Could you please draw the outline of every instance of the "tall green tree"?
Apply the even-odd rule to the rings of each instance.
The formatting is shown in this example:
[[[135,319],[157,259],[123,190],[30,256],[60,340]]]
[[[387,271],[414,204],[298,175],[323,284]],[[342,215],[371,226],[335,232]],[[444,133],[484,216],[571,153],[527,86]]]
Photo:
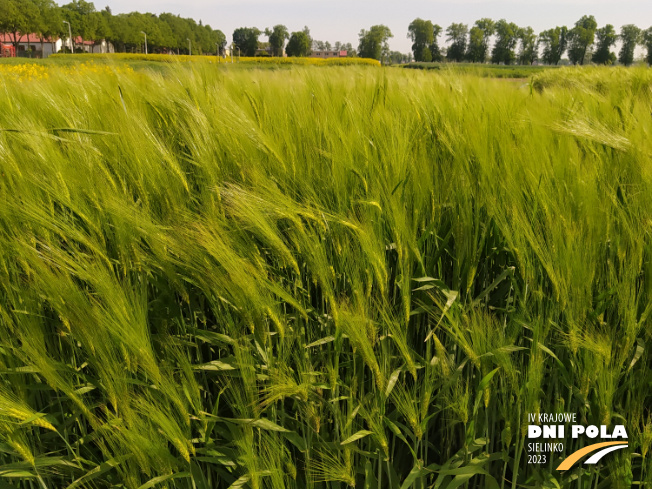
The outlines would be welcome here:
[[[288,40],[290,36],[287,27],[279,24],[280,25],[276,25],[271,29],[267,28],[265,31],[265,36],[267,34],[270,45],[272,52],[272,56],[283,56],[283,50],[286,40]]]
[[[437,24],[433,24],[433,40],[429,48],[433,62],[439,62],[443,60],[443,58],[438,42],[438,38],[442,31],[442,27]]]
[[[446,58],[450,61],[460,62],[464,60],[466,51],[468,28],[467,24],[457,23],[452,23],[446,30],[447,40],[450,44],[447,51]]]
[[[597,27],[597,23],[593,15],[588,16],[584,16],[576,22],[574,27],[569,31],[568,38],[568,52],[569,60],[574,64],[578,64],[582,65],[589,60],[590,51],[595,39],[595,35]]]
[[[197,22],[195,20],[167,13],[163,13],[158,16],[154,14],[134,12],[112,16],[109,10],[104,9],[100,14],[109,24],[107,40],[110,40],[118,51],[127,51],[137,52],[144,48],[144,37],[142,32],[146,33],[149,53],[182,52],[188,52],[188,39],[190,39],[194,50],[199,53],[213,53],[219,48],[223,48],[226,44],[226,37],[222,31],[212,29],[210,25],[204,25],[201,21]],[[98,39],[102,30],[101,23],[98,28]]]
[[[620,63],[628,66],[632,64],[634,60],[634,52],[637,44],[641,43],[643,38],[641,34],[641,29],[632,24],[622,25],[619,37],[622,43],[618,59]]]
[[[359,40],[358,55],[363,58],[370,58],[382,61],[388,58],[390,50],[389,51],[388,39],[393,37],[390,29],[384,25],[373,25],[368,31],[363,29],[359,32]]]
[[[527,27],[519,29],[518,36],[520,43],[520,48],[518,58],[520,64],[531,65],[538,59],[538,46],[537,37],[534,33],[533,27]]]
[[[236,47],[240,49],[242,54],[245,56],[251,57],[255,56],[258,45],[258,38],[262,32],[256,28],[241,27],[234,30],[233,35],[233,41]]]
[[[483,63],[486,59],[486,51],[483,50],[483,39],[482,30],[476,26],[472,26],[469,32],[469,40],[467,46],[466,57],[469,61],[477,63]]]
[[[539,38],[539,44],[543,45],[542,56],[542,61],[547,64],[552,65],[557,65],[561,59],[567,47],[568,39],[568,30],[566,26],[558,26],[553,29],[549,29],[540,33]]]
[[[430,48],[434,41],[434,29],[431,21],[417,18],[408,26],[408,37],[413,41],[412,50],[415,61],[422,62],[428,62],[432,61],[432,55]]]
[[[611,52],[611,48],[616,42],[618,37],[613,25],[608,24],[603,27],[596,30],[596,49],[592,56],[592,62],[597,64],[610,65],[615,63],[616,59],[615,54]]]
[[[204,28],[206,35],[206,39],[205,41],[207,44],[203,51],[212,52],[213,48],[217,48],[216,53],[218,56],[226,45],[226,36],[221,30],[217,29],[212,29],[210,25],[205,25]]]
[[[22,37],[29,33],[38,32],[41,24],[39,9],[37,5],[31,0],[0,0],[0,31],[8,34],[15,49],[18,50],[19,45]]]
[[[70,22],[73,37],[80,37],[82,41],[94,39],[96,36],[98,28],[98,17],[94,15],[96,11],[93,3],[82,0],[75,0],[62,6],[61,9],[63,19]]]
[[[652,26],[642,32],[642,43],[645,47],[647,52],[645,58],[648,65],[652,65]]]
[[[288,56],[304,57],[308,56],[311,52],[311,40],[308,34],[304,31],[293,32],[290,37],[286,48],[286,52]]]
[[[482,63],[486,61],[489,48],[489,40],[495,31],[495,24],[493,20],[488,18],[484,18],[475,22],[475,25],[470,29],[469,36],[469,41],[466,54],[466,58],[471,62]]]
[[[312,46],[314,50],[325,51],[330,51],[332,50],[332,46],[330,42],[328,41],[314,40],[313,38]]]
[[[412,54],[406,54],[396,51],[390,51],[389,57],[387,62],[392,65],[397,64],[403,64],[409,62],[412,58]]]
[[[164,13],[159,16],[159,19],[162,23],[159,31],[161,35],[159,49],[167,49],[179,52],[187,52],[188,48],[188,44],[187,39],[195,40],[193,30],[196,25],[194,21],[189,23],[189,19],[182,18],[178,15],[174,15],[169,13]],[[137,29],[131,29],[132,36],[137,33]],[[167,32],[171,38],[169,41],[165,41]],[[169,42],[169,46],[165,44]]]
[[[187,49],[187,39],[193,37],[191,30],[192,25],[186,21],[187,20],[171,14],[162,14],[156,18],[151,18],[152,22],[145,26],[145,32],[149,32],[147,41],[149,50],[154,53],[179,52],[181,48]],[[224,45],[226,42],[226,37],[222,34]]]
[[[146,20],[143,15],[137,12],[130,13],[116,16],[117,26],[113,26],[118,28],[118,39],[124,46],[125,50],[130,49],[133,51],[140,51],[140,46],[145,42],[141,31],[148,33],[148,43],[151,49],[160,43],[160,37],[158,32],[152,28],[154,26],[148,26]]]
[[[520,29],[515,23],[508,22],[503,18],[496,23],[496,40],[492,52],[492,63],[504,63],[506,66],[511,64],[516,60],[515,49],[518,43]]]
[[[44,44],[47,39],[52,43],[53,48],[55,38],[61,37],[65,32],[65,26],[62,21],[59,6],[52,0],[33,0],[33,2],[39,10],[39,16],[38,29],[32,31],[39,36],[41,45],[41,54],[44,50]]]
[[[94,43],[93,48],[93,52],[96,46],[101,46],[102,41],[107,39],[111,37],[110,24],[105,16],[99,12],[95,12],[92,14],[95,18],[95,22],[96,26],[95,34],[93,38]]]

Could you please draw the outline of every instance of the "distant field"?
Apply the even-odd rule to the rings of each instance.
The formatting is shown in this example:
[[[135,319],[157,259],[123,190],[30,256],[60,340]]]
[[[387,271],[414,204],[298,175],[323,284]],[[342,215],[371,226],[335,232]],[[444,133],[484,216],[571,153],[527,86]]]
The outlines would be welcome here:
[[[18,58],[0,58],[0,65],[17,65],[74,66],[82,64],[128,66],[138,71],[147,70],[162,73],[168,73],[171,65],[191,63],[224,66],[228,66],[232,69],[244,68],[281,69],[289,69],[294,66],[351,66],[355,65],[374,66],[380,66],[379,62],[375,60],[359,58],[339,58],[325,59],[290,57],[285,58],[259,57],[251,58],[241,57],[227,58],[212,56],[163,55],[151,54],[150,55],[117,53],[118,54],[56,54],[44,59]]]
[[[450,69],[428,72],[371,66],[293,66],[282,70],[234,69],[203,62],[165,64],[148,59],[67,56],[34,63],[0,63],[0,487],[23,489],[289,489],[519,489],[523,488],[604,489],[647,488],[652,482],[652,70],[641,68],[532,69],[529,83],[508,83]],[[597,463],[557,472],[560,460],[594,440],[565,438],[563,451],[533,464],[527,436],[528,414],[574,412],[581,423],[626,426],[629,446]]]
[[[419,62],[399,65],[401,68],[427,70],[446,70],[463,73],[476,75],[477,76],[499,78],[527,78],[547,70],[559,68],[559,66],[550,66],[542,65],[532,66],[516,65],[512,66],[506,65],[496,65],[463,63],[424,63]]]
[[[149,61],[169,63],[183,62],[202,63],[215,63],[257,65],[298,65],[321,66],[358,65],[366,65],[379,66],[380,64],[377,60],[362,58],[331,58],[325,59],[301,57],[232,57],[173,55],[116,53],[114,54],[57,54],[50,56],[50,59],[71,59],[75,58],[85,60],[136,61]]]
[[[324,66],[343,65],[366,65],[379,66],[378,61],[369,59],[357,58],[339,58],[325,59],[288,57],[288,58],[269,57],[239,58],[207,56],[123,54],[71,54],[53,55],[46,59],[10,58],[0,58],[0,63],[17,64],[29,63],[62,65],[75,64],[82,62],[107,63],[125,63],[138,69],[149,68],[161,70],[160,64],[188,63],[198,63],[251,66],[259,67],[284,68],[299,65]],[[411,63],[393,66],[408,69],[442,70],[479,76],[501,78],[526,78],[549,69],[559,68],[554,66],[503,66],[480,64],[454,63]]]

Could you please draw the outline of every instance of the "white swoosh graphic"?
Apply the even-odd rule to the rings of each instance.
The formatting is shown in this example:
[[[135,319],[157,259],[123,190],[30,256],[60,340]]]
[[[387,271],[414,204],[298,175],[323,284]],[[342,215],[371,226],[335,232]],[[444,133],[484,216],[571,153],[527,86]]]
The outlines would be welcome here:
[[[629,445],[619,445],[615,446],[608,447],[599,451],[592,456],[583,463],[585,464],[596,464],[599,460],[610,452],[624,448],[625,448]]]

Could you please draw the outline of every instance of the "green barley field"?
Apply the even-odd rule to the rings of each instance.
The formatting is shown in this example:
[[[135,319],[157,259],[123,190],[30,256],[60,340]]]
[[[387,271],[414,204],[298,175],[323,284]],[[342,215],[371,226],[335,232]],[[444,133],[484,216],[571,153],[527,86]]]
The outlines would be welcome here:
[[[559,68],[516,81],[493,79],[446,69],[431,71],[359,66],[264,69],[193,63],[157,70],[83,64],[77,70],[51,64],[3,75],[0,85],[0,489],[26,489],[238,489],[382,489],[652,488],[652,70],[645,68]],[[600,439],[529,440],[529,414],[575,412],[578,424],[626,427],[628,448],[611,453],[598,464],[555,470],[565,456]],[[531,442],[563,441],[563,450],[533,462]]]

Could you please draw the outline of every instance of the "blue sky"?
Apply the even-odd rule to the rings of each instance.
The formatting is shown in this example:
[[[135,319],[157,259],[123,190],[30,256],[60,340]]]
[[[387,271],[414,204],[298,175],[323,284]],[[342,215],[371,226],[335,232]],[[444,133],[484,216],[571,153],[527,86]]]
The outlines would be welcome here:
[[[386,24],[395,36],[390,42],[391,49],[406,52],[410,50],[411,43],[407,37],[407,27],[412,20],[417,17],[431,20],[444,28],[453,22],[472,23],[483,16],[496,19],[504,18],[521,26],[532,26],[536,32],[558,25],[572,26],[582,15],[591,14],[595,16],[599,26],[610,23],[618,29],[622,24],[633,23],[644,29],[652,26],[652,0],[646,0],[523,0],[463,0],[459,1],[429,0],[335,0],[328,1],[301,0],[94,0],[97,10],[109,5],[114,14],[134,11],[158,13],[167,12],[199,20],[223,31],[230,43],[234,28],[255,26],[262,30],[280,23],[286,25],[291,31],[301,30],[305,24],[310,28],[312,37],[317,40],[350,42],[357,47],[359,30],[375,24]]]

